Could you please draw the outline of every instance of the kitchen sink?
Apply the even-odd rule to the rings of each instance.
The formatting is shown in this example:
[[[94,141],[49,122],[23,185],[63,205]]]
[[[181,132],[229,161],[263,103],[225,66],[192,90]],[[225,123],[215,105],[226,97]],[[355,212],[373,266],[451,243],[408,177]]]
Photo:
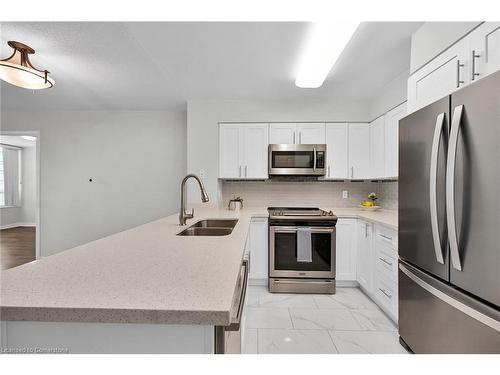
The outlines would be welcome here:
[[[205,219],[207,220],[202,220],[195,223],[186,229],[176,235],[183,236],[222,236],[229,235],[238,221],[238,219]]]

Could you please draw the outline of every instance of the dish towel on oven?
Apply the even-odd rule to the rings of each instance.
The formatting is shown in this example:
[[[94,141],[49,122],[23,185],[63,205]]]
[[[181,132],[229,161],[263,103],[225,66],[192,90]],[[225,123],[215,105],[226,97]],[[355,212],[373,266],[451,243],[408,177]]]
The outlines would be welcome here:
[[[311,228],[307,227],[301,227],[297,229],[297,262],[312,262],[311,236]]]

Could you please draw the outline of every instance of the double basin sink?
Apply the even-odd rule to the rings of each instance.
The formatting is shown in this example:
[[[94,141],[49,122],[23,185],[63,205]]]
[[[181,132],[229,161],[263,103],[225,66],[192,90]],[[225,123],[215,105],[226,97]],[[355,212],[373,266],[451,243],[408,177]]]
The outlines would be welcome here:
[[[239,219],[206,219],[197,222],[181,232],[176,235],[183,236],[222,236],[229,235],[232,231]]]

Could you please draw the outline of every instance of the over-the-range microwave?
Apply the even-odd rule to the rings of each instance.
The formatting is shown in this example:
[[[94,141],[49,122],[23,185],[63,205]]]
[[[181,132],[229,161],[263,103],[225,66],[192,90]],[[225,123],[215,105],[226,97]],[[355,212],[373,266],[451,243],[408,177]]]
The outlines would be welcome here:
[[[326,144],[269,144],[269,159],[268,157],[269,166],[268,171],[270,176],[324,176],[326,173]]]

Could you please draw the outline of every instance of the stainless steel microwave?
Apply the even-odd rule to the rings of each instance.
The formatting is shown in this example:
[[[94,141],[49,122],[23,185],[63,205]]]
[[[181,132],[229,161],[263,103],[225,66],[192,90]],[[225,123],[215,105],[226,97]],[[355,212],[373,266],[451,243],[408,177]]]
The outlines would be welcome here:
[[[324,176],[326,173],[326,144],[269,144],[269,157],[268,159],[269,167],[268,171],[270,176],[276,175],[315,176]]]

